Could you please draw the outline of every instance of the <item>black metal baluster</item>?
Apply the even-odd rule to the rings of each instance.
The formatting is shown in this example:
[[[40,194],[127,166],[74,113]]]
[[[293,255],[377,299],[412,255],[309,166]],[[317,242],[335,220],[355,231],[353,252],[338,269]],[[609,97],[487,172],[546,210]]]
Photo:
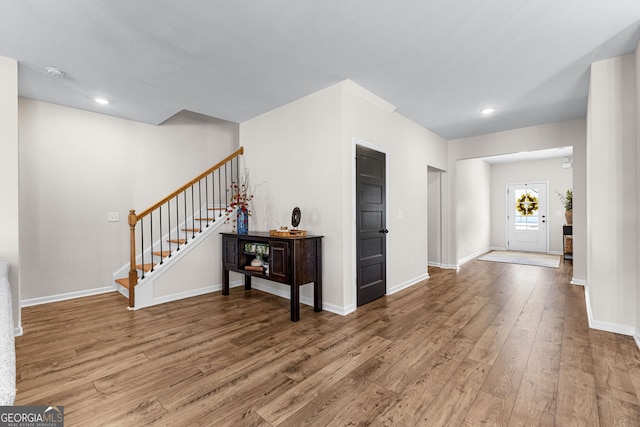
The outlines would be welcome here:
[[[195,238],[195,232],[194,213],[195,209],[194,208],[194,188],[195,184],[191,186],[191,195],[192,221],[192,239]]]
[[[188,229],[187,212],[187,195],[186,188],[183,192],[184,204],[184,229],[183,229],[185,236],[185,246],[188,241],[188,232],[187,227]]]
[[[161,256],[160,264],[163,264],[164,257],[163,246],[163,242],[162,235],[163,237],[162,220],[162,206],[160,206],[159,211],[159,222],[160,250],[160,258]]]
[[[225,207],[228,206],[229,206],[228,197],[228,191],[229,187],[227,177],[228,177],[227,168],[227,164],[226,162],[224,166],[225,168]]]
[[[240,171],[239,162],[239,158],[238,156],[235,158],[236,162],[236,181],[239,182],[240,180]],[[230,161],[233,162],[233,159]]]
[[[172,251],[171,232],[171,217],[170,200],[167,200],[168,220],[168,239],[169,253],[168,257],[171,257]]]
[[[209,227],[208,214],[208,205],[209,207],[208,199],[209,201],[208,194],[208,174],[205,178],[205,202],[207,218],[206,223],[206,227]],[[202,212],[202,208],[201,206],[200,212]],[[202,223],[203,222],[199,223],[202,224]]]
[[[219,168],[218,170],[218,174],[219,200],[219,204],[218,202],[219,207],[222,205],[221,198],[222,193],[221,188],[221,168]],[[219,217],[223,216],[222,215],[222,212],[219,208]]]
[[[141,242],[141,257],[142,273],[140,278],[141,280],[145,278],[144,259],[144,227],[143,218],[140,218],[140,222]]]
[[[201,186],[201,179],[198,183],[199,191],[198,189],[199,199],[199,210],[201,213],[202,209]],[[195,215],[196,214],[192,215],[192,222],[195,229]],[[199,230],[200,228],[199,232],[202,232],[202,227],[200,224]],[[206,181],[206,176],[205,179]]]
[[[177,235],[176,241],[177,247],[176,251],[180,251],[179,231],[179,195],[176,195],[176,237]],[[170,237],[171,239],[171,235],[170,233]]]
[[[153,256],[153,248],[154,244],[153,237],[153,212],[151,212],[150,215],[150,251],[151,267],[150,272],[154,271],[155,264]]]

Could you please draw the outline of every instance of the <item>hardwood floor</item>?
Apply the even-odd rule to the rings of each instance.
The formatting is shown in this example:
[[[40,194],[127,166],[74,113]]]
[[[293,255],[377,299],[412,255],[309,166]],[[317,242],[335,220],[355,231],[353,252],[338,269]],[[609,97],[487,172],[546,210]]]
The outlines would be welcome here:
[[[18,380],[17,405],[64,405],[66,426],[209,425],[293,426],[310,425],[436,426],[519,425],[569,426],[574,425],[640,425],[640,351],[631,337],[588,329],[583,288],[568,284],[572,274],[570,265],[555,269],[477,261],[466,263],[460,271],[430,269],[431,278],[401,292],[375,301],[344,317],[302,306],[300,322],[289,322],[288,300],[254,290],[232,289],[229,297],[216,293],[131,312],[126,310],[126,300],[113,293],[23,309],[24,335],[16,340]]]

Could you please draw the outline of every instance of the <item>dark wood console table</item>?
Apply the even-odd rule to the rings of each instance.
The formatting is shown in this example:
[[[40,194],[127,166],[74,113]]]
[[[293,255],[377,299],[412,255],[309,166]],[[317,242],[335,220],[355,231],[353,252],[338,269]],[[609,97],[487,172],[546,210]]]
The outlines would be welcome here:
[[[244,285],[246,290],[251,290],[251,278],[256,277],[285,284],[290,286],[291,321],[298,321],[300,316],[299,303],[299,286],[313,282],[314,286],[314,311],[318,312],[322,311],[322,253],[321,248],[322,236],[286,237],[271,236],[266,232],[253,232],[248,234],[222,233],[222,252],[223,276],[222,295],[229,295],[229,271],[237,272],[245,275]],[[245,250],[245,243],[268,244],[268,269],[261,271],[246,270],[245,266],[249,266],[256,255]]]
[[[563,225],[563,260],[573,260],[573,254],[572,225]]]

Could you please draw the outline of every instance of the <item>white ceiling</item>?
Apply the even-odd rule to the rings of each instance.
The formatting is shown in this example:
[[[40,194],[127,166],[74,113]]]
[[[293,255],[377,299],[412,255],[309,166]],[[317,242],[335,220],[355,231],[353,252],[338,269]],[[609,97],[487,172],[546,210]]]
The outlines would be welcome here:
[[[586,116],[589,63],[634,51],[640,37],[640,0],[323,0],[0,0],[0,55],[19,60],[19,95],[157,125],[183,109],[239,123],[348,78],[394,105],[399,113],[448,139],[452,139]],[[64,79],[50,77],[45,67],[56,67],[67,73]],[[114,102],[105,108],[94,103],[92,97],[100,95]],[[478,111],[489,104],[497,109],[493,116],[483,117]]]

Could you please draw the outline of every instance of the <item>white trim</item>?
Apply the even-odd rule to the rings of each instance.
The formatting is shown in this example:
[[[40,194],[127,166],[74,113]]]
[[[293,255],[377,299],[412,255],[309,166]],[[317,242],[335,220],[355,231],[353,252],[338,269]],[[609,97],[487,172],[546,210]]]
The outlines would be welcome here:
[[[440,268],[445,269],[449,269],[458,270],[460,269],[460,265],[458,264],[453,265],[449,264],[442,264],[440,267]]]
[[[589,326],[590,328],[629,336],[634,336],[635,338],[636,331],[634,327],[606,322],[594,320],[593,315],[591,309],[590,299],[588,289],[588,287],[585,287],[585,299]]]
[[[639,336],[637,332],[633,335],[634,341],[635,339],[636,344],[640,350],[640,334]]]
[[[222,284],[215,285],[197,289],[187,291],[153,298],[153,305],[162,304],[179,300],[198,296],[220,291],[222,290]],[[243,286],[243,280],[238,280],[230,283],[229,287],[232,288]]]
[[[564,253],[562,251],[550,251],[547,253],[551,255],[555,255],[562,256]]]
[[[290,292],[273,286],[268,282],[261,281],[260,283],[252,283],[252,288],[260,291],[281,297],[290,300]],[[322,306],[323,311],[327,311],[336,314],[344,316],[356,310],[354,305],[346,307],[342,307],[327,303],[323,301]],[[300,298],[300,303],[313,307],[314,303],[313,298],[308,297],[301,295]]]
[[[417,284],[427,279],[430,277],[428,273],[422,275],[408,281],[399,284],[392,287],[388,289],[386,295],[391,295],[405,289]]]
[[[491,249],[487,248],[470,255],[458,260],[458,266],[462,265],[467,262],[475,258],[491,251]]]
[[[490,250],[495,251],[505,251],[509,250],[505,247],[492,246],[491,245]]]
[[[357,208],[356,191],[356,182],[357,178],[356,171],[356,146],[359,145],[379,152],[385,154],[385,222],[388,223],[389,219],[389,189],[390,187],[389,182],[390,158],[389,150],[383,147],[378,146],[354,137],[352,141],[352,206],[351,210],[352,216],[352,291],[353,305],[356,305],[357,299],[357,224],[356,212]],[[389,255],[389,238],[385,239],[385,253]],[[355,307],[353,310],[348,312],[355,312]],[[388,289],[388,283],[386,288],[385,293]]]
[[[585,288],[587,284],[586,280],[582,279],[577,279],[574,277],[573,277],[570,282],[570,284],[575,285],[584,286]]]
[[[27,307],[72,299],[74,299],[89,296],[97,295],[110,292],[113,292],[117,290],[115,285],[105,287],[73,292],[63,294],[53,295],[45,297],[36,298],[23,300],[21,302],[21,307]]]
[[[14,330],[14,337],[22,336],[23,334],[23,329],[20,325],[20,327],[15,327]]]

